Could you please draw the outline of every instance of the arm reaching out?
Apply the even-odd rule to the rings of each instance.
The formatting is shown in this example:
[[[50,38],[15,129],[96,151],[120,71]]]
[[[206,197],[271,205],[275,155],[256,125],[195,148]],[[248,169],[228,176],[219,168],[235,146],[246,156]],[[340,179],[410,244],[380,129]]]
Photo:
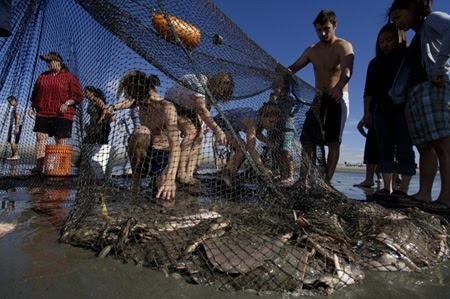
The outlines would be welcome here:
[[[256,149],[256,140],[257,128],[257,124],[255,120],[250,118],[244,118],[243,122],[246,128],[246,133],[247,139],[246,144],[246,148],[250,156],[254,161],[256,165],[263,174],[270,179],[273,179],[273,175],[272,171],[265,166],[259,154]]]
[[[109,106],[108,108],[104,109],[102,114],[98,122],[100,124],[104,122],[107,119],[111,118],[114,114],[115,111],[130,108],[135,106],[136,105],[136,101],[134,99],[128,98],[120,102]]]
[[[226,137],[224,132],[223,131],[217,124],[214,120],[206,106],[204,99],[200,97],[197,97],[194,99],[196,111],[200,117],[205,123],[214,133],[216,135],[216,139],[222,144],[226,144]]]

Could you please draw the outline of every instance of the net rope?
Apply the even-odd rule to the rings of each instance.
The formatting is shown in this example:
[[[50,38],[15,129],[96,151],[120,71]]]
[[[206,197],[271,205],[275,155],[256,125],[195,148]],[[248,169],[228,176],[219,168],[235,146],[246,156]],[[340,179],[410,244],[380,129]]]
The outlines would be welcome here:
[[[337,289],[363,281],[365,271],[419,271],[446,260],[449,256],[446,220],[413,208],[394,210],[372,203],[348,199],[329,184],[324,174],[325,148],[319,141],[308,152],[301,136],[309,137],[309,141],[321,139],[321,124],[324,116],[314,88],[296,76],[289,75],[279,63],[261,48],[209,0],[174,1],[166,0],[14,0],[12,4],[12,37],[0,39],[0,117],[6,120],[1,126],[2,156],[9,156],[8,132],[10,128],[11,108],[4,99],[11,95],[17,97],[22,115],[22,130],[19,145],[20,160],[0,162],[1,192],[24,187],[30,190],[35,208],[43,213],[53,211],[52,222],[61,227],[61,241],[95,251],[100,258],[111,257],[125,262],[160,270],[193,283],[211,285],[227,290],[254,290],[258,292],[287,292],[305,295],[329,294]],[[152,178],[142,176],[139,191],[130,191],[133,156],[126,152],[134,129],[131,109],[117,110],[109,123],[110,131],[107,144],[86,143],[94,123],[89,114],[87,100],[77,107],[71,137],[67,143],[73,150],[69,174],[65,176],[34,175],[29,172],[36,162],[34,149],[37,140],[33,129],[35,119],[27,114],[32,89],[38,76],[48,69],[38,56],[53,51],[60,53],[71,72],[77,76],[83,87],[92,86],[104,92],[107,108],[126,99],[119,91],[122,78],[132,70],[159,77],[158,94],[163,95],[186,74],[194,74],[197,79],[223,72],[231,74],[234,86],[230,102],[219,101],[208,84],[203,83],[202,88],[212,104],[211,113],[216,120],[221,119],[238,147],[224,154],[225,160],[240,150],[246,156],[230,187],[222,175],[224,171],[211,132],[202,133],[201,154],[195,174],[197,185],[177,184],[177,195],[172,206],[161,205],[153,196]],[[293,182],[305,178],[304,184],[285,186],[280,179],[285,172],[279,149],[271,149],[259,140],[255,146],[264,164],[274,175],[273,180],[266,177],[245,147],[246,134],[233,129],[233,119],[227,117],[227,110],[250,108],[256,111],[272,99],[291,113],[293,140],[288,152],[293,164]],[[176,30],[177,25],[172,16],[196,27],[201,35],[198,45],[192,46]],[[156,14],[163,14],[173,38],[161,34],[152,22]],[[260,133],[276,144],[281,143],[284,131],[264,130]],[[320,125],[309,133],[304,125],[308,116]],[[76,192],[68,214],[62,213],[67,197]],[[0,211],[0,217],[11,217],[11,206],[6,203]]]

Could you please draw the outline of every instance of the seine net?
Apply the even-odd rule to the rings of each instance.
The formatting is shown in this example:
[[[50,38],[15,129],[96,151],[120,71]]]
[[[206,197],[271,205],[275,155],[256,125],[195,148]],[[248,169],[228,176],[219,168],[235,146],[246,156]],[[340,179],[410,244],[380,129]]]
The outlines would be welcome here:
[[[347,199],[328,183],[324,174],[324,151],[321,125],[326,114],[312,87],[297,77],[291,75],[242,31],[211,2],[206,0],[177,1],[17,0],[12,3],[12,36],[0,39],[0,93],[3,122],[1,133],[3,157],[12,155],[8,137],[15,136],[15,126],[21,126],[19,145],[20,160],[5,160],[0,165],[3,190],[19,186],[27,187],[39,196],[37,201],[40,211],[52,211],[56,225],[61,223],[61,241],[93,250],[101,257],[110,256],[125,262],[178,274],[193,283],[214,285],[222,289],[288,292],[307,294],[329,293],[363,279],[364,270],[411,271],[435,264],[449,257],[445,221],[413,208],[395,212],[373,203],[362,203]],[[47,147],[43,174],[32,174],[29,170],[36,165],[34,124],[35,118],[28,115],[30,97],[37,77],[48,68],[38,56],[53,51],[60,53],[69,70],[81,81],[86,98],[77,108],[67,150]],[[161,161],[169,159],[167,141],[174,136],[167,126],[174,114],[177,126],[175,136],[182,148],[172,151],[180,155],[178,175],[182,167],[185,176],[177,179],[176,199],[170,201],[154,198],[160,184],[148,160]],[[186,93],[207,99],[204,110],[196,115],[177,104],[155,104],[150,100],[160,95],[174,102],[185,95],[174,93],[174,85]],[[214,130],[197,119],[208,112],[228,135],[229,147],[220,144]],[[67,190],[74,190],[76,194],[68,216],[54,210],[68,195]],[[225,74],[231,80],[212,83],[217,74]],[[17,108],[4,101],[10,94],[17,98]],[[55,163],[68,173],[52,172]],[[238,163],[229,165],[237,154],[242,156]],[[275,125],[267,125],[263,119],[274,119]],[[16,111],[21,113],[20,120],[15,124]],[[189,147],[184,163],[181,153]],[[69,157],[69,164],[64,166],[62,160]],[[232,93],[220,92],[231,87]]]

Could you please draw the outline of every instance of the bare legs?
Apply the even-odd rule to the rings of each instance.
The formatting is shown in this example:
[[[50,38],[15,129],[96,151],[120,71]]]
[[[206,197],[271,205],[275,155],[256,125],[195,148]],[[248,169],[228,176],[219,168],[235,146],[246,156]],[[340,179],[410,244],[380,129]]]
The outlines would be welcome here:
[[[397,190],[400,191],[405,192],[403,193],[408,193],[408,191],[410,183],[412,176],[406,175],[402,175],[402,179],[400,185],[399,185]],[[395,182],[391,182],[392,185],[396,183]]]
[[[280,177],[282,185],[289,186],[293,184],[294,174],[294,164],[292,156],[290,152],[288,151],[282,151],[280,155],[280,171],[281,177]]]
[[[358,184],[354,185],[356,187],[372,187],[374,184],[374,179],[373,179],[377,168],[377,164],[367,164],[366,167],[366,177],[364,181]]]
[[[382,173],[382,174],[384,185],[383,189],[389,191],[389,193],[393,193],[391,192],[393,191],[395,182],[393,182],[394,175],[392,174],[394,173]]]
[[[294,187],[298,188],[305,191],[307,187],[308,183],[309,170],[315,167],[317,156],[316,158],[315,146],[313,143],[307,142],[303,142],[302,145],[301,163],[300,168],[300,176],[298,180],[294,185]]]
[[[11,152],[11,158],[13,158],[14,159],[19,157],[18,152],[18,145],[14,142],[10,142]]]
[[[439,163],[439,168],[441,180],[441,191],[437,199],[437,201],[445,203],[446,205],[450,205],[450,136],[445,138],[433,141],[433,146],[436,152]]]
[[[196,127],[190,120],[184,117],[179,117],[178,122],[179,128],[183,135],[183,139],[181,143],[181,153],[178,171],[178,178],[181,183],[193,184],[194,182],[193,174],[199,158],[201,147],[202,138],[202,134],[201,129]]]
[[[433,182],[435,178],[437,172],[438,164],[436,153],[431,145],[427,144],[416,145],[419,152],[419,191],[415,194],[411,196],[415,198],[420,201],[427,202],[431,202],[432,198],[431,195]]]
[[[201,133],[197,135],[196,135],[194,139],[193,144],[191,148],[189,158],[187,162],[186,170],[185,175],[185,179],[186,183],[191,183],[196,180],[194,180],[193,175],[199,163],[201,154],[202,139],[202,135]]]
[[[432,198],[431,192],[436,173],[439,166],[441,181],[441,190],[436,202],[430,205],[442,205],[450,208],[450,136],[444,138],[425,143],[417,146],[420,155],[419,162],[420,177],[419,178],[420,184],[418,192],[413,196],[419,200],[426,202],[431,202]]]
[[[134,130],[132,135],[131,135],[127,150],[130,161],[132,172],[132,182],[131,191],[140,191],[140,183],[142,166],[146,157],[148,147],[150,143],[150,131],[147,127],[143,126],[139,126]]]
[[[37,140],[35,149],[36,157],[36,166],[33,170],[37,172],[42,172],[43,170],[45,154],[45,148],[47,144],[48,140],[48,134],[42,133],[37,132],[36,135]]]
[[[336,142],[333,142],[328,144],[328,151],[326,168],[326,172],[328,181],[332,181],[331,180],[335,172],[337,164],[340,154],[340,143]]]
[[[36,167],[31,171],[37,172],[41,172],[43,171],[45,155],[46,153],[46,146],[48,142],[48,134],[37,132],[36,133],[36,138],[37,140],[35,149],[36,155]],[[65,145],[66,143],[66,138],[57,136],[55,136],[55,141],[56,145]]]

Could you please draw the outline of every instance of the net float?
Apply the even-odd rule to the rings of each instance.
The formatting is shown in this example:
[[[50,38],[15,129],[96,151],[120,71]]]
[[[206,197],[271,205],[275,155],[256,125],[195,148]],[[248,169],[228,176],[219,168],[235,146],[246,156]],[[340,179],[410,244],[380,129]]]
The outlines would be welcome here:
[[[171,29],[172,26],[180,41],[186,48],[191,50],[197,47],[200,41],[201,37],[201,32],[198,28],[193,25],[182,20],[176,17],[171,15],[167,15],[167,18],[163,13],[153,14],[152,20],[152,24],[155,29],[160,35],[160,36],[169,41],[177,42],[177,40]],[[171,24],[171,27],[167,19],[168,18]]]
[[[219,34],[215,34],[213,37],[213,43],[216,45],[222,45],[223,41],[223,37]]]

